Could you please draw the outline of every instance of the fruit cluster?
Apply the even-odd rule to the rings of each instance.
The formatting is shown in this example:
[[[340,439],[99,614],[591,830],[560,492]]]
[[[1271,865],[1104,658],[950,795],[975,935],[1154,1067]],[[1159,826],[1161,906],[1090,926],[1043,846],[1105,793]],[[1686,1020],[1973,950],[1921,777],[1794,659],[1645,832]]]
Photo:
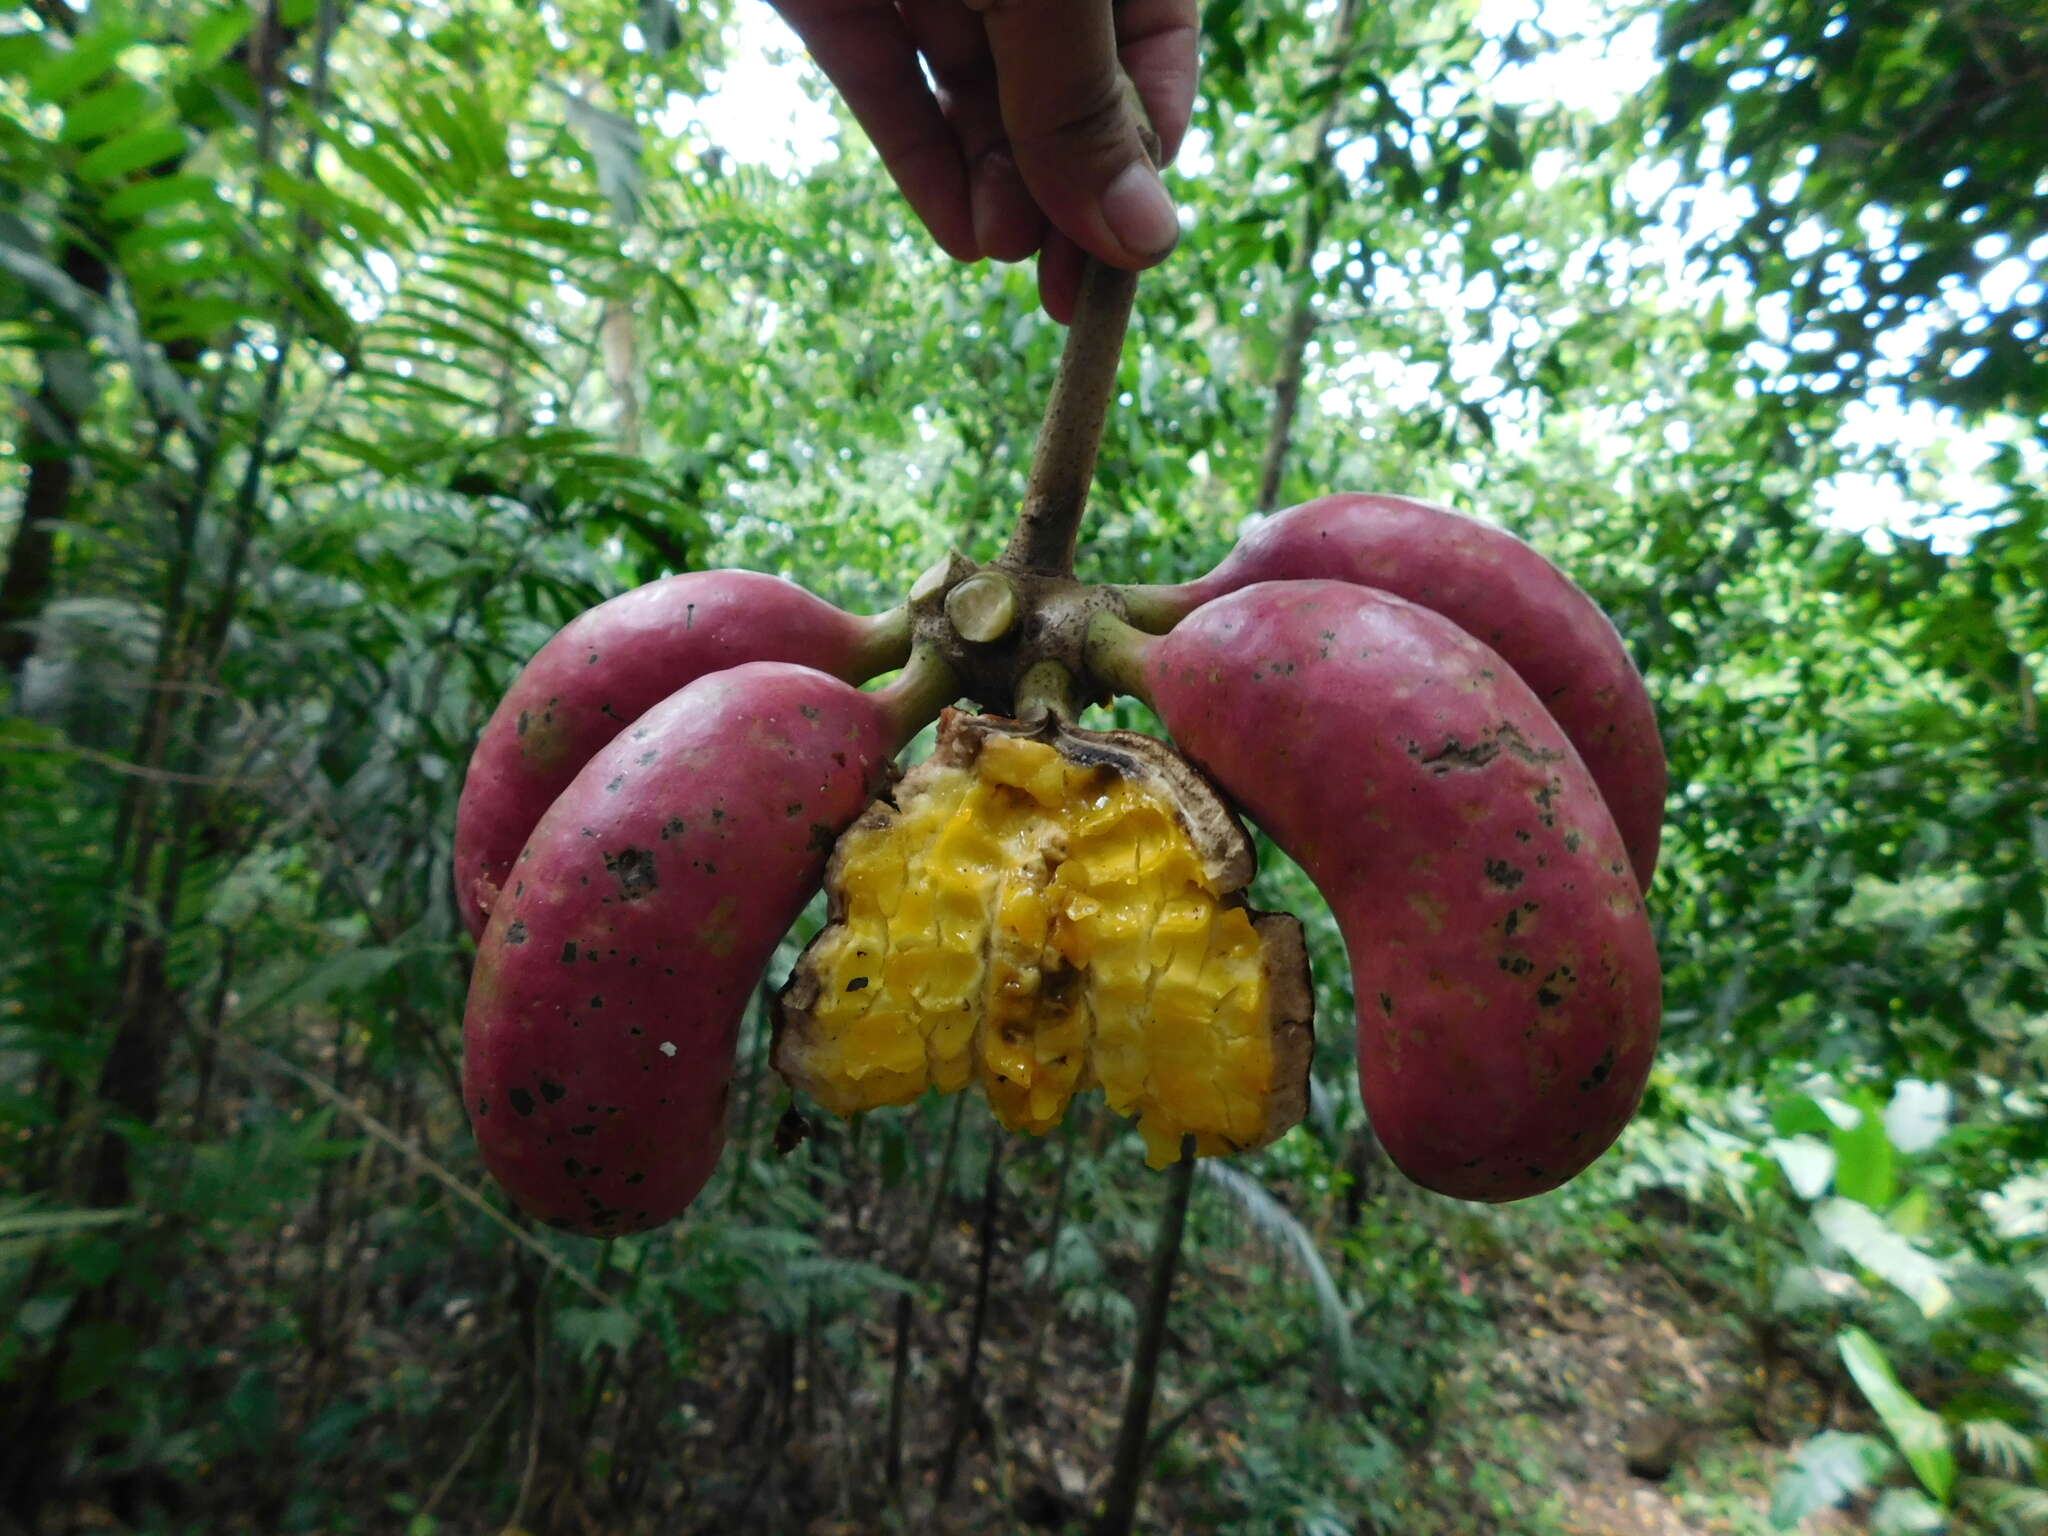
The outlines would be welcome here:
[[[480,947],[466,1021],[464,1098],[488,1166],[522,1206],[559,1227],[607,1236],[671,1220],[696,1196],[721,1154],[738,1024],[773,951],[830,868],[833,921],[784,991],[775,1058],[787,1077],[842,1113],[981,1080],[1007,1123],[1042,1130],[1089,1084],[1146,1121],[1156,1162],[1185,1131],[1214,1153],[1269,1140],[1302,1112],[1309,1033],[1297,929],[1242,909],[1250,849],[1201,776],[1302,865],[1335,912],[1352,965],[1364,1100],[1386,1151],[1419,1184],[1469,1200],[1511,1200],[1560,1185],[1610,1145],[1639,1102],[1659,1031],[1661,974],[1643,902],[1656,862],[1666,774],[1652,704],[1614,628],[1587,596],[1535,550],[1494,527],[1405,497],[1332,495],[1265,520],[1208,577],[1177,587],[1094,588],[1001,561],[979,571],[961,561],[921,581],[906,608],[863,620],[784,582],[736,570],[680,575],[612,600],[571,623],[527,666],[484,732],[463,793],[456,853],[458,900]],[[1113,690],[1144,698],[1199,776],[1164,746],[1075,730],[1073,701]],[[963,690],[1027,716],[1021,726],[950,716],[942,750],[887,797],[899,749]],[[987,656],[1028,680],[1050,667],[1069,687],[995,689],[978,681]]]

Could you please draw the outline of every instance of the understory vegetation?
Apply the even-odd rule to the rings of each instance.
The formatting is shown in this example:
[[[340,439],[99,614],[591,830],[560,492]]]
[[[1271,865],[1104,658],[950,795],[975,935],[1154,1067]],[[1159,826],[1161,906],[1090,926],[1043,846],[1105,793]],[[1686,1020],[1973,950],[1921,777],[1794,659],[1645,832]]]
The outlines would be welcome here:
[[[798,1532],[1088,1530],[1108,1486],[1169,1183],[1097,1099],[1045,1139],[1002,1134],[976,1095],[792,1129],[761,998],[741,1032],[730,1147],[684,1221],[601,1244],[527,1222],[483,1174],[456,1091],[470,945],[451,899],[450,842],[468,750],[516,669],[575,613],[665,573],[730,565],[784,574],[854,612],[880,612],[950,548],[990,557],[1012,524],[1060,340],[1025,269],[955,266],[930,247],[854,126],[786,149],[733,113],[777,24],[757,1],[37,0],[0,18],[0,664],[0,1532]],[[1613,615],[1657,700],[1673,772],[1663,863],[1650,899],[1665,969],[1665,1043],[1641,1115],[1612,1153],[1564,1191],[1506,1207],[1465,1206],[1409,1187],[1379,1153],[1360,1103],[1344,946],[1306,877],[1267,846],[1254,899],[1307,925],[1320,1023],[1309,1117],[1265,1152],[1199,1168],[1166,1327],[1138,1529],[1285,1533],[2048,1532],[2048,602],[2048,18],[2029,0],[1614,0],[1608,4],[1209,0],[1180,250],[1143,280],[1080,554],[1083,577],[1165,583],[1206,572],[1254,516],[1333,490],[1400,491],[1493,519],[1555,558]],[[768,972],[777,986],[824,913],[814,905]]]

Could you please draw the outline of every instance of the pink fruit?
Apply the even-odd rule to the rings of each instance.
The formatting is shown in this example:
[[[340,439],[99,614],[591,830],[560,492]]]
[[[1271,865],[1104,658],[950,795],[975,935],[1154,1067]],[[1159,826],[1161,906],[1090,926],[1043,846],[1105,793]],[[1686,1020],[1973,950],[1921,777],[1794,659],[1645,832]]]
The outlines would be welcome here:
[[[1528,685],[1490,648],[1436,612],[1367,587],[1320,579],[1253,584],[1206,603],[1156,640],[1106,618],[1096,622],[1098,672],[1148,698],[1178,745],[1307,872],[1336,914],[1353,965],[1364,1101],[1390,1157],[1417,1183],[1464,1199],[1506,1201],[1552,1189],[1580,1171],[1614,1140],[1640,1100],[1659,1031],[1660,975],[1655,944],[1621,836],[1585,763]]]
[[[722,1150],[735,1040],[749,998],[776,946],[818,885],[833,842],[885,782],[895,751],[937,706],[911,673],[891,688],[867,694],[820,672],[788,664],[751,662],[701,678],[652,708],[592,758],[541,818],[515,864],[480,944],[465,1023],[464,1100],[490,1172],[523,1207],[557,1227],[603,1236],[636,1231],[678,1216],[708,1180]]]
[[[903,663],[908,632],[900,612],[867,618],[849,615],[790,582],[745,570],[715,570],[672,576],[618,596],[571,621],[532,658],[495,711],[471,760],[458,811],[454,864],[458,907],[473,937],[480,935],[515,858],[542,815],[598,751],[653,705],[702,676],[752,661],[792,662],[856,683]]]
[[[1133,619],[1142,629],[1161,630],[1216,598],[1257,582],[1329,579],[1375,588],[1431,609],[1492,648],[1517,672],[1560,725],[1591,772],[1623,836],[1636,877],[1646,891],[1656,867],[1668,773],[1652,702],[1613,624],[1583,591],[1536,550],[1505,531],[1429,503],[1393,495],[1342,494],[1323,497],[1277,514],[1254,528],[1209,575],[1181,586],[1126,588]]]

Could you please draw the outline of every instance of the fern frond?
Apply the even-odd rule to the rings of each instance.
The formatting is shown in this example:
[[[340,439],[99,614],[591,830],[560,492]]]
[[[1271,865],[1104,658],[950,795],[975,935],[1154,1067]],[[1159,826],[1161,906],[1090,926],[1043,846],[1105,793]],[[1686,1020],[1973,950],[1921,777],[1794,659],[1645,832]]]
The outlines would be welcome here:
[[[1326,1338],[1339,1356],[1341,1366],[1348,1372],[1353,1362],[1353,1344],[1348,1316],[1333,1276],[1317,1250],[1313,1236],[1298,1218],[1254,1177],[1219,1160],[1207,1159],[1197,1164],[1199,1172],[1224,1191],[1237,1204],[1256,1233],[1292,1263],[1314,1291]]]
[[[1958,1489],[1959,1505],[1980,1511],[1991,1519],[1999,1529],[2017,1536],[2040,1536],[2048,1531],[2048,1490],[1999,1478],[1977,1477],[1963,1480]]]
[[[1993,1472],[2004,1477],[2023,1476],[2036,1462],[2037,1447],[2033,1439],[2015,1426],[2001,1419],[1981,1418],[1963,1422],[1958,1426],[1964,1445],[1971,1455]]]

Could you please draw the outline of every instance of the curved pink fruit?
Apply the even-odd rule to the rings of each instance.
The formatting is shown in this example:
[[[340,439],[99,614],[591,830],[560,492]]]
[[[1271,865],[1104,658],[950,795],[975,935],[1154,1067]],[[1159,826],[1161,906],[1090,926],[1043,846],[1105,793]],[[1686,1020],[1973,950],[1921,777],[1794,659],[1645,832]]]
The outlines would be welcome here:
[[[464,1100],[488,1168],[522,1207],[557,1227],[604,1236],[639,1230],[677,1216],[707,1181],[722,1150],[736,1033],[752,991],[778,943],[818,885],[833,841],[879,789],[906,728],[895,689],[867,694],[813,669],[756,662],[701,678],[654,707],[592,758],[536,825],[482,938],[465,1016]]]
[[[1578,1173],[1615,1139],[1639,1102],[1658,1036],[1661,982],[1655,944],[1619,832],[1583,762],[1532,691],[1495,652],[1437,613],[1368,588],[1325,580],[1255,584],[1208,603],[1156,641],[1120,631],[1138,650],[1138,682],[1176,741],[1309,874],[1336,914],[1353,965],[1365,1102],[1389,1155],[1417,1183],[1460,1198],[1499,1201],[1540,1193]]]
[[[472,936],[480,935],[513,860],[547,808],[597,752],[647,709],[697,678],[751,661],[789,661],[856,683],[903,662],[908,634],[898,615],[852,616],[785,580],[745,570],[713,570],[672,576],[615,597],[571,621],[536,654],[509,689],[482,734],[469,766],[458,810],[454,863],[458,907]]]
[[[1667,767],[1650,696],[1615,627],[1591,598],[1539,552],[1509,533],[1442,507],[1404,497],[1370,494],[1330,495],[1278,513],[1249,532],[1224,561],[1202,579],[1176,587],[1127,589],[1136,622],[1148,629],[1161,627],[1231,591],[1263,581],[1331,579],[1380,589],[1439,613],[1498,652],[1534,691],[1583,758],[1620,828],[1637,879],[1647,891],[1656,865],[1667,789]]]

